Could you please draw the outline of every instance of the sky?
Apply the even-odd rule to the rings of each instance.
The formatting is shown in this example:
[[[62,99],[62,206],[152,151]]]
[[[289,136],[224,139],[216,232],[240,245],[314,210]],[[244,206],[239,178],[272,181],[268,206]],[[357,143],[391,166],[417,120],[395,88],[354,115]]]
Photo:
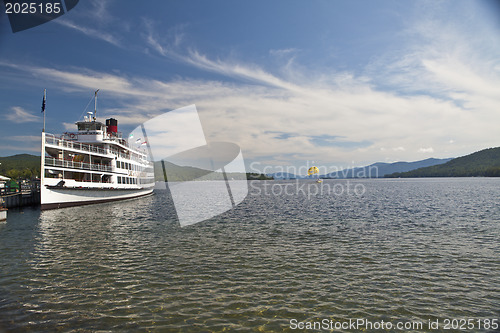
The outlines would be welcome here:
[[[102,120],[111,117],[118,119],[119,130],[126,134],[141,124],[168,111],[195,104],[208,141],[229,141],[240,146],[249,171],[278,171],[310,165],[319,165],[331,170],[380,162],[411,161],[462,156],[482,149],[500,146],[500,6],[497,1],[343,1],[325,0],[221,1],[168,1],[82,0],[72,10],[51,22],[13,34],[4,9],[0,14],[0,130],[3,138],[0,157],[23,153],[40,154],[40,135],[43,124],[41,109],[43,90],[47,88],[46,131],[53,134],[71,131],[87,111],[92,111],[94,90],[99,89],[98,118]]]

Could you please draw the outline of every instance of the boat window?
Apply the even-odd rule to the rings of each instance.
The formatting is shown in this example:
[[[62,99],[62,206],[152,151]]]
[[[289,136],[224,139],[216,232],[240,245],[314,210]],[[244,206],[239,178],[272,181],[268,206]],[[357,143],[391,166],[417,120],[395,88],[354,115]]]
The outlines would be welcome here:
[[[116,161],[116,167],[119,168],[120,168],[120,162],[118,161]]]
[[[89,131],[102,130],[102,124],[97,122],[80,122],[76,124],[79,131]]]
[[[118,180],[118,184],[121,184],[121,177],[118,176],[117,178]]]

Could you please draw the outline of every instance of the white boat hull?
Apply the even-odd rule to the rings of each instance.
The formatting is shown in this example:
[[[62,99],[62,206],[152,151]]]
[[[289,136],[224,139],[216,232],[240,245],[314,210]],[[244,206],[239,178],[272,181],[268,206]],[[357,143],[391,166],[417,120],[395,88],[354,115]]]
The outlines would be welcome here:
[[[137,189],[90,189],[68,188],[64,187],[60,188],[48,188],[42,185],[41,192],[41,209],[44,210],[93,204],[109,202],[134,198],[151,194],[154,190],[151,188]]]
[[[4,209],[0,208],[0,221],[5,221],[7,218],[7,209]]]

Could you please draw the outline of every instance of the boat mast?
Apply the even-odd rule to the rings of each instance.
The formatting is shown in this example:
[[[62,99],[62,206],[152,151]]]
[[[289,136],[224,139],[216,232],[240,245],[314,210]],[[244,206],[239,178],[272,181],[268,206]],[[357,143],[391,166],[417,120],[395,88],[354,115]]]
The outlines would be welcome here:
[[[97,105],[97,94],[99,90],[98,88],[95,92],[95,104],[94,115],[93,120],[96,121]]]

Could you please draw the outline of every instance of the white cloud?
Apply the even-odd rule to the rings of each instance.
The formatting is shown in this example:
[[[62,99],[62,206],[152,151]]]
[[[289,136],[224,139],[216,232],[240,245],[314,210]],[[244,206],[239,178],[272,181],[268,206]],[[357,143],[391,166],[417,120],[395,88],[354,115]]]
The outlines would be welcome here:
[[[21,107],[17,106],[15,106],[10,109],[13,111],[6,113],[5,118],[9,121],[16,123],[36,122],[40,122],[40,117],[38,117],[25,110]]]
[[[431,147],[427,147],[429,148],[421,148],[417,151],[420,153],[433,153],[434,151],[435,150]]]

